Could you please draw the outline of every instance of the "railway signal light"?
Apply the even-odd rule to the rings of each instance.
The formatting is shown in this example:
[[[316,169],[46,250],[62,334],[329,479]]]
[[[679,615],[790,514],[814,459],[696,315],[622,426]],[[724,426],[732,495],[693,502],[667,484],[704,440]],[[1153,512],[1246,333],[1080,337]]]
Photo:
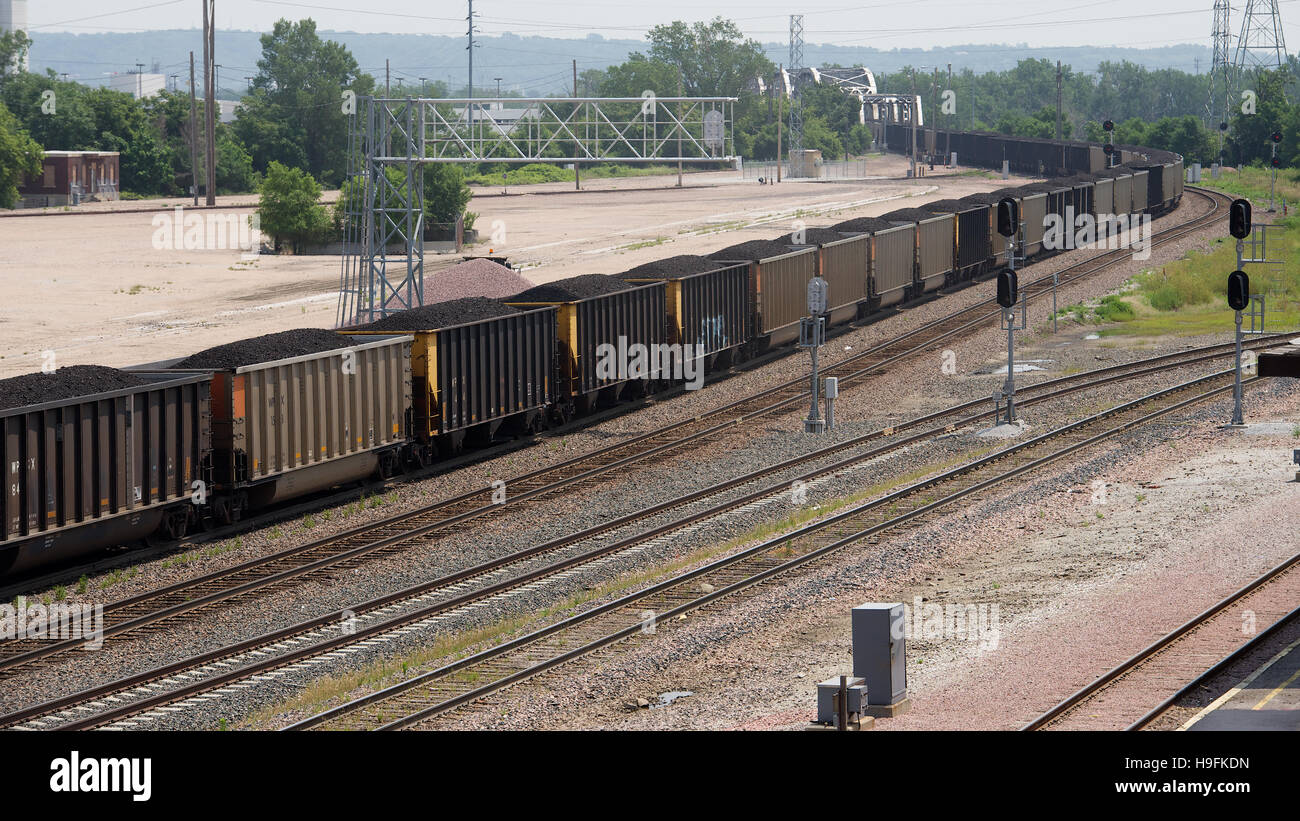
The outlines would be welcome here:
[[[1275,168],[1280,167],[1281,163],[1278,157],[1275,156],[1271,158],[1271,166]]]
[[[1270,137],[1273,143],[1281,143],[1283,134],[1279,131],[1274,131]]]
[[[1219,131],[1225,132],[1228,130],[1229,126],[1227,122],[1220,122],[1219,127]]]
[[[1004,308],[1012,308],[1018,300],[1018,277],[1014,271],[1003,270],[999,273],[997,283],[997,296],[996,301]]]
[[[1230,223],[1230,236],[1240,240],[1245,238],[1251,233],[1252,214],[1251,203],[1247,200],[1238,198],[1233,201],[1229,209]]]
[[[1103,146],[1102,149],[1105,154],[1109,156],[1114,153],[1114,146],[1108,143]]]
[[[1237,270],[1228,275],[1227,290],[1228,305],[1235,311],[1243,311],[1250,302],[1249,287],[1249,279],[1247,274],[1240,270]]]
[[[1104,131],[1109,132],[1114,131],[1114,123],[1108,119],[1103,122],[1102,126]]]
[[[999,201],[997,213],[997,229],[999,234],[1005,237],[1012,237],[1016,233],[1019,222],[1019,210],[1018,203],[1014,198],[1006,197]]]

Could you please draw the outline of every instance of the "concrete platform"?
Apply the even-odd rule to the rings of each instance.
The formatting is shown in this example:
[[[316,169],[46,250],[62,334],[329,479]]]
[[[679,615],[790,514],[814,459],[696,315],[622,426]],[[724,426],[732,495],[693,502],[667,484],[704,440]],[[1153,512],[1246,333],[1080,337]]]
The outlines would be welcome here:
[[[1300,640],[1297,640],[1272,658],[1181,726],[1180,730],[1199,731],[1231,730],[1240,731],[1300,731]]]

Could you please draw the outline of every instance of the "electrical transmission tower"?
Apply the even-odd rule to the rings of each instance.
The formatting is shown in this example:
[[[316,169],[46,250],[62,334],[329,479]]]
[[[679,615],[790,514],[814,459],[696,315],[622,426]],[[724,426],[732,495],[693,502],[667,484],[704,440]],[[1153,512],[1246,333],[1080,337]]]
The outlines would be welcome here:
[[[1230,0],[1215,0],[1213,12],[1212,46],[1213,54],[1209,77],[1209,94],[1206,105],[1207,123],[1211,128],[1218,129],[1219,123],[1226,122],[1228,101],[1230,61],[1229,55],[1231,38],[1230,29]]]
[[[1285,68],[1287,64],[1283,32],[1277,0],[1247,0],[1242,26],[1233,61],[1233,71],[1239,78],[1245,70],[1263,69],[1272,70]]]
[[[804,64],[804,56],[803,15],[790,15],[789,69],[791,80],[790,130],[791,176],[796,176],[795,159],[802,163],[803,131],[801,84],[801,77]]]

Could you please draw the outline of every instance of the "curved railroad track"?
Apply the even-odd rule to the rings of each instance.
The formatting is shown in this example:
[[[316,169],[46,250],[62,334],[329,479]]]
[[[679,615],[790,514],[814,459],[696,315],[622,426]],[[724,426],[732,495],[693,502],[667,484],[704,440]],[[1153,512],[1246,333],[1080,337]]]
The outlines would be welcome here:
[[[1142,729],[1154,720],[1197,683],[1223,666],[1292,615],[1300,596],[1300,555],[1295,555],[1234,592],[1076,692],[1022,728],[1027,731],[1044,730],[1101,730]],[[1254,637],[1242,633],[1242,613],[1252,610],[1264,633]]]
[[[1137,399],[984,457],[720,559],[562,621],[297,722],[286,729],[400,729],[416,725],[557,666],[642,633],[648,621],[668,630],[676,618],[725,597],[745,592],[766,581],[891,530],[918,528],[930,515],[958,501],[979,500],[983,491],[1167,414],[1231,392],[1232,371],[1207,375]]]
[[[471,604],[547,578],[601,558],[651,544],[726,513],[785,495],[794,481],[810,482],[852,468],[925,440],[992,419],[987,400],[973,400],[762,468],[712,487],[425,582],[352,607],[353,618],[361,616],[362,628],[344,632],[342,615],[334,612],[245,641],[0,716],[0,726],[22,726],[32,730],[62,726],[73,708],[80,710],[79,719],[90,720],[85,705],[117,707],[108,713],[95,713],[98,722],[130,715],[208,691],[413,624],[440,617]],[[1021,394],[1022,408],[1106,385],[1167,373],[1171,368],[1205,363],[1227,356],[1232,346],[1221,345],[1160,356],[1051,380],[1025,389]],[[720,499],[715,504],[620,538],[597,542],[581,552],[565,552],[606,534],[649,521],[664,511],[679,510],[735,489],[745,489],[743,495]],[[821,463],[796,477],[787,475],[791,469]],[[530,559],[549,557],[545,565],[528,570]],[[290,653],[282,653],[287,643],[302,644]],[[833,462],[824,461],[847,451],[855,451]],[[414,609],[401,609],[410,601],[420,604]]]
[[[351,569],[366,561],[419,546],[472,520],[489,520],[524,505],[544,503],[555,496],[626,471],[639,463],[710,439],[808,399],[807,377],[800,377],[699,415],[553,465],[505,480],[510,495],[504,504],[494,502],[492,487],[473,491],[327,537],[104,605],[104,635],[106,639],[196,615],[213,606],[229,604],[245,597],[269,594],[322,571]],[[892,364],[932,349],[936,344],[1000,320],[1000,310],[990,298],[853,355],[821,371],[824,376],[838,376],[842,388],[852,388]],[[9,640],[0,644],[0,678],[78,648],[80,641]],[[1036,300],[1050,293],[1053,287],[1079,281],[1123,260],[1132,251],[1122,248],[1091,256],[1052,276],[1042,277],[1021,287],[1026,300]],[[1153,235],[1153,246],[1167,243],[1226,218],[1227,195],[1189,187],[1188,192],[1210,202],[1209,211]]]

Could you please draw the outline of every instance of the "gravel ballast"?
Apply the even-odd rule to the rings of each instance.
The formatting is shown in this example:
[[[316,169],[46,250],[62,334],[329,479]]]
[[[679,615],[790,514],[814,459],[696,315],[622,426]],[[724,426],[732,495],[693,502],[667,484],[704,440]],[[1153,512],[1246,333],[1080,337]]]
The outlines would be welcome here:
[[[628,290],[633,287],[619,278],[600,274],[586,274],[536,286],[510,297],[504,301],[518,303],[528,303],[571,302]]]
[[[173,367],[181,369],[225,369],[318,353],[349,347],[355,344],[352,340],[331,331],[320,329],[295,329],[242,340],[207,349],[180,361]]]
[[[50,373],[32,373],[0,380],[0,409],[9,409],[113,391],[145,384],[145,380],[126,372],[107,367],[91,365],[78,365],[58,369]]]
[[[488,259],[472,259],[447,268],[426,274],[424,281],[424,305],[428,305],[471,297],[504,298],[518,293],[531,287],[531,282],[511,269]]]
[[[150,651],[168,656],[194,647],[196,628],[205,633],[202,644],[226,640],[270,624],[273,614],[288,618],[348,605],[407,580],[416,581],[441,568],[484,558],[506,546],[537,540],[608,518],[610,511],[649,505],[681,490],[681,478],[688,475],[708,484],[747,465],[737,464],[718,470],[727,461],[706,458],[720,449],[710,445],[705,453],[691,453],[689,472],[682,458],[668,459],[653,469],[654,481],[642,476],[618,481],[605,492],[582,495],[549,509],[545,522],[525,513],[461,534],[427,551],[416,551],[369,565],[358,574],[288,592],[271,612],[259,607],[252,613],[233,611],[185,630],[167,631],[148,639]],[[399,489],[399,508],[478,487],[493,479],[536,467],[538,462],[559,460],[618,437],[643,432],[647,427],[724,402],[757,385],[806,373],[806,358],[794,356],[728,382],[721,390],[705,390],[677,398],[516,455]],[[911,412],[918,384],[939,394],[958,390],[959,381],[940,378],[938,366],[922,356],[900,366],[896,373],[862,391],[846,390],[841,403],[843,424],[880,415],[884,406],[899,414]],[[829,360],[860,348],[980,297],[972,290],[919,305],[904,315],[887,316],[826,346]],[[212,726],[217,716],[234,717],[289,694],[312,676],[303,672],[282,683],[268,682],[191,714],[178,715],[164,726]],[[264,532],[246,538],[240,549],[170,569],[155,563],[138,576],[111,589],[107,596],[113,599],[183,572],[194,573],[285,544]],[[955,346],[963,369],[994,356],[1005,341],[995,330]],[[140,657],[144,643],[130,641],[97,654],[99,674],[144,663]],[[83,665],[68,664],[65,670],[72,682],[97,676]],[[767,461],[794,443],[787,442],[775,452],[768,445],[743,460],[751,466],[756,457]],[[1173,259],[1197,239],[1187,239],[1157,253]],[[319,537],[319,520],[311,532],[292,529],[293,541]],[[529,594],[517,607],[542,606],[549,597]],[[355,524],[355,518],[380,512],[368,510],[328,524],[340,527]],[[1072,260],[1069,255],[1035,264],[1042,269],[1062,266]],[[1132,273],[1117,271],[1100,279],[1114,287]],[[1085,360],[1108,352],[1096,344],[1080,352]],[[44,677],[28,684],[48,693],[54,678]],[[359,665],[371,660],[367,653],[358,653],[351,662]],[[871,407],[857,410],[855,395],[863,396]],[[799,426],[787,419],[776,427],[795,431]],[[695,475],[701,464],[709,466],[707,474]]]
[[[479,297],[468,297],[434,304],[396,313],[366,325],[358,326],[357,330],[401,332],[438,329],[517,313],[519,310],[494,299]]]

